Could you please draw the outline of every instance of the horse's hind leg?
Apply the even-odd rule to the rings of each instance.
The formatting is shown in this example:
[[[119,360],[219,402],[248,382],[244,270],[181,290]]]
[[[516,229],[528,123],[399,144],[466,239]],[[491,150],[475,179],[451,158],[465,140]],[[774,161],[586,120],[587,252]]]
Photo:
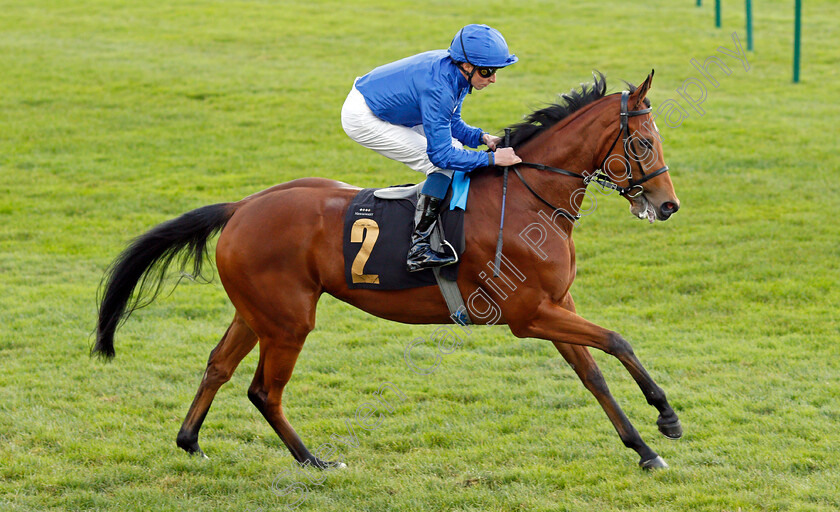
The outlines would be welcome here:
[[[218,389],[229,380],[240,362],[253,349],[257,341],[257,337],[237,312],[233,321],[216,347],[211,352],[206,369],[193,402],[178,434],[176,442],[178,446],[189,453],[205,457],[198,443],[198,437],[199,431]]]
[[[309,451],[284,414],[282,407],[282,396],[285,386],[290,380],[296,361],[304,343],[306,334],[296,335],[286,332],[273,336],[260,339],[260,361],[248,394],[250,400],[263,415],[298,462],[320,468],[339,467],[344,464],[321,460]]]

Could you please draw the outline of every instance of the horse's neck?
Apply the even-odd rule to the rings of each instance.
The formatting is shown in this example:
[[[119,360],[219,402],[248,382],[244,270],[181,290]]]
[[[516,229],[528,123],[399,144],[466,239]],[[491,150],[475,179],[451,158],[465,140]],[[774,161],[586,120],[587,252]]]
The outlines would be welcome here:
[[[517,154],[526,162],[537,163],[570,171],[580,174],[588,174],[595,170],[599,151],[604,143],[607,123],[592,109],[587,109],[547,130],[517,150]],[[554,206],[573,215],[578,214],[582,193],[575,192],[585,187],[580,179],[521,166],[520,171],[533,189]],[[527,201],[537,208],[545,208],[544,204],[525,189],[524,195],[532,197]]]
[[[606,124],[599,113],[604,110],[596,103],[578,112],[542,133],[517,150],[517,154],[525,161],[561,168],[581,174],[593,171],[596,164],[597,153],[603,144]]]

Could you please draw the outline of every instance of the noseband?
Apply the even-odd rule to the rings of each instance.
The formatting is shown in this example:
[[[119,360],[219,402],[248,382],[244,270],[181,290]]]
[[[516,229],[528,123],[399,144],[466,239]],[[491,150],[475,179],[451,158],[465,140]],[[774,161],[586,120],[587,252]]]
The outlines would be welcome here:
[[[627,150],[628,139],[635,155],[637,154],[634,140],[630,139],[628,118],[649,114],[653,109],[649,108],[638,110],[628,111],[629,91],[623,91],[621,97],[620,128],[616,138],[596,171],[592,174],[587,176],[574,172],[537,163],[521,162],[516,165],[520,165],[582,179],[585,185],[594,182],[604,187],[617,191],[620,195],[630,198],[635,198],[644,192],[642,184],[657,176],[661,175],[669,170],[667,165],[649,174],[645,173],[640,161],[638,165],[642,177],[636,181],[632,175],[632,167]],[[624,188],[613,181],[604,167],[620,137],[623,139],[623,147],[625,170],[629,184]],[[576,221],[578,217],[567,214],[564,210],[557,208],[538,194],[526,181],[516,166],[513,166],[514,171],[525,186],[532,194],[554,210],[558,211],[570,220]]]

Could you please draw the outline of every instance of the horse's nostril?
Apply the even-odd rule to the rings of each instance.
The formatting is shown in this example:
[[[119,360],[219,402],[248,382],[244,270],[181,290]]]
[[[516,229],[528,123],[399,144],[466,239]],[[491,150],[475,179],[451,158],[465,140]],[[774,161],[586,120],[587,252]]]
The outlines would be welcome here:
[[[674,213],[679,209],[678,205],[674,203],[669,201],[662,204],[661,209],[662,213],[666,215],[670,215]]]

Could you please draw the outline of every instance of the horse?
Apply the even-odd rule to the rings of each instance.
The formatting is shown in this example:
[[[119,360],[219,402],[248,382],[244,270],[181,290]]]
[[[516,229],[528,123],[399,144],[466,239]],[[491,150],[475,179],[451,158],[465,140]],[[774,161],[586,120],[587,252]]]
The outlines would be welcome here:
[[[498,237],[502,238],[504,259],[515,265],[520,277],[516,291],[502,298],[504,273],[486,291],[501,310],[493,320],[476,313],[475,324],[505,324],[513,335],[551,341],[604,410],[623,443],[639,455],[639,465],[644,469],[667,468],[668,464],[644,442],[614,398],[588,349],[593,347],[617,358],[631,375],[656,411],[659,432],[674,440],[682,435],[681,423],[662,389],[653,381],[624,336],[579,317],[569,290],[575,277],[575,249],[571,234],[581,211],[586,186],[594,181],[626,197],[633,215],[653,222],[667,220],[679,207],[646,95],[653,80],[653,70],[639,87],[607,95],[605,75],[595,72],[593,82],[563,95],[558,102],[534,112],[510,128],[510,143],[524,162],[512,168],[518,180],[495,166],[473,171],[464,223],[466,246],[460,260],[457,285],[466,297],[488,280],[486,270],[494,258]],[[198,442],[199,431],[218,389],[229,380],[242,359],[259,343],[259,362],[247,395],[298,462],[323,469],[345,464],[324,460],[311,453],[283,413],[282,396],[307,336],[314,328],[317,299],[325,292],[376,317],[409,324],[452,324],[454,319],[435,285],[401,290],[350,289],[345,279],[342,248],[342,224],[346,209],[361,188],[322,178],[303,178],[280,184],[235,202],[203,206],[159,225],[133,240],[115,260],[103,276],[95,343],[90,353],[107,360],[113,358],[115,329],[135,310],[156,298],[168,268],[176,260],[200,276],[202,261],[209,258],[207,241],[220,232],[215,253],[216,270],[235,311],[233,320],[210,355],[204,375],[175,442],[190,455],[205,456]],[[558,235],[536,239],[527,231],[542,212]],[[502,204],[506,204],[503,235],[499,233]]]

